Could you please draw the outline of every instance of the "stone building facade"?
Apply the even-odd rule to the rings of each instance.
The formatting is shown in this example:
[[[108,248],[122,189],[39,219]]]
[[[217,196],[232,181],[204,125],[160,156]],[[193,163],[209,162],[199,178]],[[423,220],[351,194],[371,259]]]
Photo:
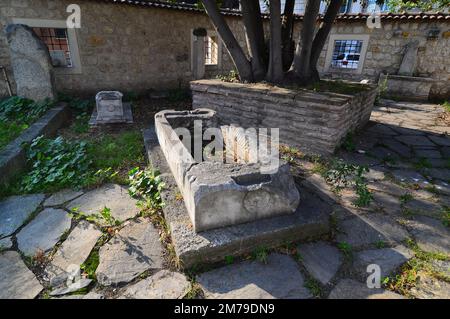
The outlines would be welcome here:
[[[153,2],[134,4],[112,0],[78,0],[81,11],[81,29],[66,30],[70,46],[71,67],[56,67],[56,90],[82,94],[92,94],[100,90],[114,90],[142,92],[152,89],[186,87],[193,78],[193,29],[205,28],[211,36],[206,52],[216,55],[214,62],[205,66],[205,77],[214,77],[219,74],[224,74],[233,69],[230,57],[214,32],[207,16],[193,7],[180,5],[163,5]],[[367,28],[365,15],[343,15],[338,18],[319,62],[319,70],[327,76],[357,80],[366,79],[377,82],[380,72],[395,74],[400,66],[405,45],[412,40],[420,40],[417,75],[430,77],[436,80],[431,89],[430,98],[450,98],[450,18],[449,14],[429,15],[416,14],[411,16],[393,15],[381,16],[381,28]],[[72,0],[1,0],[0,5],[0,24],[3,29],[8,23],[24,23],[43,28],[50,27],[63,28],[69,13],[65,12]],[[357,41],[360,51],[357,69],[329,68],[330,62],[336,57],[334,41],[351,41]],[[226,19],[241,44],[245,47],[244,29],[238,11],[227,11]],[[14,87],[9,50],[4,33],[0,32],[0,65],[5,66]],[[6,95],[6,84],[0,80],[0,96]],[[295,31],[298,35],[301,27],[301,17],[296,18]],[[345,53],[345,59],[352,57]]]

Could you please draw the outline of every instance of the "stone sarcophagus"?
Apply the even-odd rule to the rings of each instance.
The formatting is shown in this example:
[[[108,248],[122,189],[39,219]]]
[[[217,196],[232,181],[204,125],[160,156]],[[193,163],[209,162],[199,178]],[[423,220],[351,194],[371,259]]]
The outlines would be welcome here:
[[[155,126],[159,144],[182,195],[195,232],[219,228],[287,214],[294,213],[299,205],[300,196],[290,172],[289,164],[279,159],[276,151],[276,158],[265,149],[261,154],[266,155],[257,156],[255,150],[264,148],[260,136],[249,135],[238,127],[220,123],[214,111],[207,109],[200,109],[193,111],[161,111],[155,115]]]

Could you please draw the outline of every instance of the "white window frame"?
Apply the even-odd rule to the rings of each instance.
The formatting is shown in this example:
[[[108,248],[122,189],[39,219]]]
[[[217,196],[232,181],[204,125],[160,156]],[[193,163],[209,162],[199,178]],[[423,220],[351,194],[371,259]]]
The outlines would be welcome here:
[[[339,34],[332,34],[329,38],[327,53],[325,61],[325,65],[324,72],[342,73],[346,73],[361,74],[363,70],[366,55],[369,41],[371,35]],[[362,41],[362,46],[360,56],[360,58],[357,69],[333,68],[331,66],[332,58],[334,50],[334,45],[336,40],[357,40]]]
[[[216,37],[217,38],[218,46],[218,55],[217,64],[206,64],[206,60],[205,63],[205,68],[208,69],[221,68],[222,64],[222,54],[223,56],[222,49],[223,45],[222,40],[215,30],[207,30],[207,36],[211,35]],[[194,39],[195,35],[193,35],[194,28],[193,30],[192,28],[190,33],[191,35],[191,71],[194,67]]]
[[[66,20],[58,20],[36,19],[17,18],[13,18],[12,21],[15,24],[23,24],[28,26],[32,28],[61,28],[67,30],[68,42],[70,51],[70,55],[72,63],[72,67],[66,67],[54,68],[55,74],[59,75],[70,74],[81,74],[82,72],[81,62],[76,32],[75,28],[67,28]]]

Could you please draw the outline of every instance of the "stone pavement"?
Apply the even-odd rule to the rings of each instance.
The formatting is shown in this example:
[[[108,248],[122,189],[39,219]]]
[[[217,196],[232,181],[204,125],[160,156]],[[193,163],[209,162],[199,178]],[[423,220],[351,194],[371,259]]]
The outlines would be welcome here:
[[[354,151],[339,151],[337,155],[348,162],[369,165],[370,171],[365,175],[374,200],[368,207],[358,208],[351,203],[356,194],[347,188],[337,195],[314,170],[314,164],[303,159],[296,162],[298,171],[297,182],[308,191],[314,192],[333,209],[331,234],[320,241],[290,245],[268,252],[263,250],[253,258],[247,255],[194,276],[187,276],[170,262],[170,254],[160,240],[161,230],[154,226],[149,218],[140,216],[136,201],[129,196],[125,187],[109,184],[93,190],[77,191],[67,190],[48,195],[40,194],[9,197],[0,203],[0,298],[55,298],[78,299],[121,298],[178,298],[189,297],[224,298],[449,298],[450,234],[448,224],[450,200],[450,142],[448,127],[439,122],[438,115],[442,111],[438,105],[384,101],[382,106],[375,109],[369,125],[354,138]],[[404,289],[388,284],[375,289],[367,288],[367,265],[379,265],[382,278],[404,273],[410,269],[417,274],[414,284]],[[112,221],[94,217],[106,207],[110,209]],[[416,264],[425,265],[419,269],[412,269]],[[421,261],[409,265],[410,260]]]

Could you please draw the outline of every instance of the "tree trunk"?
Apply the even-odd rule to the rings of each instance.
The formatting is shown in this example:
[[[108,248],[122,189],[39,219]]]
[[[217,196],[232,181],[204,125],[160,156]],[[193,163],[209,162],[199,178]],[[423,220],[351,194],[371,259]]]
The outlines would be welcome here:
[[[297,47],[294,59],[293,70],[295,75],[299,80],[301,84],[305,84],[310,81],[311,72],[310,65],[310,61],[312,46],[313,38],[314,40],[315,26],[320,7],[320,0],[308,0],[305,10],[303,21],[301,34],[301,38],[297,46]]]
[[[321,25],[314,39],[312,44],[312,48],[310,60],[310,65],[312,78],[316,81],[319,80],[319,75],[317,69],[317,64],[321,53],[325,44],[327,38],[330,32],[335,19],[344,0],[332,0],[328,6]]]
[[[282,50],[281,27],[281,7],[280,0],[270,0],[270,32],[271,36],[270,41],[270,55],[268,72],[266,77],[269,82],[279,83],[282,82],[284,75],[282,62]]]
[[[266,73],[266,67],[264,59],[265,44],[264,41],[264,32],[259,1],[257,0],[245,0],[241,2],[241,6],[242,12],[246,35],[247,45],[251,59],[251,63],[254,80],[259,81],[263,80]]]
[[[253,82],[253,74],[250,62],[249,61],[243,51],[238,42],[231,31],[224,18],[221,14],[215,0],[202,0],[202,2],[208,15],[214,26],[214,27],[224,43],[239,74],[241,81]]]
[[[294,56],[295,46],[295,42],[293,41],[294,15],[295,0],[286,0],[284,10],[283,16],[282,33],[282,43],[283,65],[283,70],[285,71],[289,70],[293,60]]]

